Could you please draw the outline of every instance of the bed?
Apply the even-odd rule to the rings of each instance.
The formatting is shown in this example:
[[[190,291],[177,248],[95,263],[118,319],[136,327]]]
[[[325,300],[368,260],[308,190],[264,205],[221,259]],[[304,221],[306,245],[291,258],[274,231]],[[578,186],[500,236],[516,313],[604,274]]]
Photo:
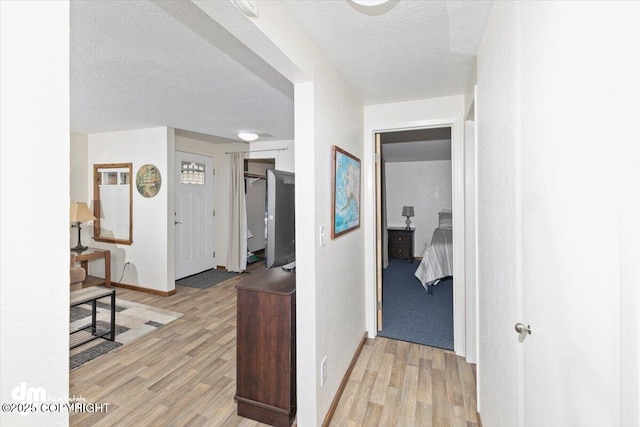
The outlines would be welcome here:
[[[434,231],[431,242],[422,255],[422,259],[414,275],[418,278],[429,295],[433,293],[432,287],[438,284],[443,279],[452,276],[453,269],[452,254],[452,237],[451,216],[451,212],[439,212],[439,226]]]

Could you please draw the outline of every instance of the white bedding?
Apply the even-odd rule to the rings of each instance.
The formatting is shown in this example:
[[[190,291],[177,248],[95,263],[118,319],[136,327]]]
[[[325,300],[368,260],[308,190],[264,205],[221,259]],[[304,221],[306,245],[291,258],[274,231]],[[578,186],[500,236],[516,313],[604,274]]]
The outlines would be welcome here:
[[[438,284],[437,280],[448,276],[452,276],[453,269],[452,256],[452,229],[435,228],[430,246],[425,251],[422,256],[422,259],[415,273],[415,275],[420,281],[427,291],[429,291],[428,286]]]

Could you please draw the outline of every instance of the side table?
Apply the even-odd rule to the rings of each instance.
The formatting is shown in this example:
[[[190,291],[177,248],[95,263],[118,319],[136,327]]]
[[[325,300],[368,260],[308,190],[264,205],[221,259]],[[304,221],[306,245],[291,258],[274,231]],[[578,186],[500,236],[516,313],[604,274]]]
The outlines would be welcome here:
[[[110,251],[108,250],[93,248],[88,248],[87,250],[77,253],[76,254],[76,261],[80,262],[81,266],[86,272],[86,278],[82,283],[82,288],[99,285],[104,285],[107,287],[111,287],[111,274]],[[89,275],[88,272],[88,263],[95,260],[99,260],[102,259],[104,263],[105,277],[101,278]]]
[[[415,228],[406,229],[405,227],[388,227],[388,254],[389,258],[408,259],[412,264],[414,260],[414,236]]]

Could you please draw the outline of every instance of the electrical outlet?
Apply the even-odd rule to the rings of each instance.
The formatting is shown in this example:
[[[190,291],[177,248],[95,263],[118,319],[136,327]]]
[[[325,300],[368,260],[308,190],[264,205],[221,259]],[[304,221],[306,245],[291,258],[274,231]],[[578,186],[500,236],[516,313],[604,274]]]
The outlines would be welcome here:
[[[125,266],[128,268],[126,269],[131,269],[133,267],[133,263],[132,262],[127,260],[125,264]]]
[[[321,386],[324,386],[325,382],[326,384],[327,376],[327,356],[324,356],[324,357],[321,364]]]

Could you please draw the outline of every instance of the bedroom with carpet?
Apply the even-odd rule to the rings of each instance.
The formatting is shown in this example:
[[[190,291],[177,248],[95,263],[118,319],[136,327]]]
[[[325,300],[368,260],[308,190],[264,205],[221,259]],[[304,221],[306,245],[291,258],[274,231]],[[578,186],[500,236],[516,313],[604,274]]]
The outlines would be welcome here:
[[[454,346],[453,331],[452,194],[451,129],[447,127],[383,133],[381,137],[382,165],[381,169],[382,227],[382,301],[383,323],[379,335],[390,338],[451,350]]]

